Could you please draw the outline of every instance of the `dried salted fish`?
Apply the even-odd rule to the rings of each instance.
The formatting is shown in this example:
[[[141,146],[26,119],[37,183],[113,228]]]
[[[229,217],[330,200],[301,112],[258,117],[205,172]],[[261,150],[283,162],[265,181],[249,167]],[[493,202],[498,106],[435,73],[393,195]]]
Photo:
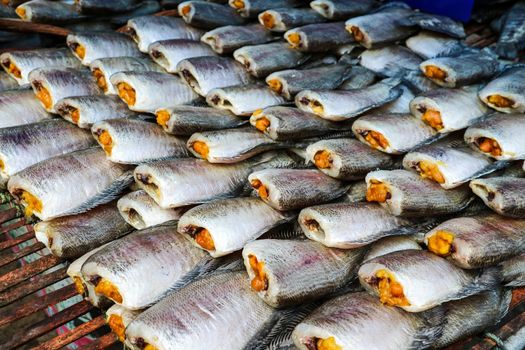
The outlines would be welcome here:
[[[348,77],[345,80],[339,87],[340,90],[350,90],[363,88],[372,85],[378,79],[374,72],[370,71],[370,70],[360,66],[353,66]]]
[[[240,25],[244,23],[245,19],[238,15],[235,10],[225,5],[210,2],[200,1],[186,1],[178,4],[178,9],[179,15],[183,18],[185,22],[192,26],[197,28],[210,29],[228,25]]]
[[[106,321],[112,332],[116,334],[121,342],[125,342],[126,339],[125,332],[126,327],[143,311],[139,310],[130,310],[118,304],[114,304],[105,313],[106,317]]]
[[[345,22],[331,22],[329,23],[320,23],[307,25],[288,30],[284,35],[284,37],[292,47],[304,52],[326,52],[351,43],[355,42],[354,38],[345,31]]]
[[[304,4],[299,0],[229,0],[228,2],[230,6],[236,10],[242,17],[256,17],[260,13],[266,10],[276,8],[289,8],[300,7]]]
[[[152,43],[149,47],[149,54],[156,63],[165,69],[168,73],[178,73],[177,65],[181,61],[188,58],[203,56],[215,56],[214,51],[208,46],[198,41],[186,39],[174,39],[170,40],[163,40]]]
[[[324,17],[332,20],[345,19],[370,12],[377,3],[373,0],[317,0],[310,2],[311,9],[312,8]]]
[[[490,107],[505,113],[525,113],[525,67],[517,67],[519,68],[509,69],[495,79],[491,81],[479,91],[479,98]]]
[[[77,11],[75,5],[67,1],[51,1],[33,0],[24,3],[15,8],[16,14],[24,21],[53,24],[80,21],[88,18],[88,16]]]
[[[501,33],[495,48],[498,55],[505,58],[514,59],[518,57],[518,51],[525,48],[525,28],[524,24],[525,14],[525,4],[519,0],[503,17],[502,24]]]
[[[409,104],[415,97],[414,93],[412,88],[411,88],[406,84],[402,84],[399,86],[402,91],[402,93],[398,98],[375,109],[369,113],[375,114],[386,113],[384,114],[398,113],[402,113],[406,114],[410,112]]]
[[[382,48],[366,50],[360,55],[359,64],[364,67],[380,75],[389,77],[396,76],[403,73],[406,70],[417,70],[422,61],[416,54],[404,47],[397,45],[393,45]]]
[[[0,93],[0,126],[2,128],[33,123],[52,118],[52,115],[45,110],[39,100],[35,96],[32,90],[23,90],[19,91],[6,91]]]
[[[142,1],[138,0],[113,0],[109,2],[105,0],[76,0],[75,3],[78,9],[83,13],[96,14],[115,13],[119,13],[128,11],[133,9],[139,6]]]
[[[428,59],[436,57],[447,57],[456,56],[465,50],[466,48],[459,40],[451,38],[448,36],[430,32],[423,31],[418,34],[407,39],[406,42],[406,46],[412,51],[424,59]]]
[[[480,179],[476,179],[470,182],[470,186],[473,192],[483,200],[486,205],[499,214],[504,216],[520,218],[525,218],[525,179],[518,177],[512,177],[493,177]]]
[[[239,116],[248,116],[258,110],[269,107],[284,104],[285,100],[282,96],[262,85],[243,85],[241,86],[233,86],[213,89],[207,94],[206,99],[207,103],[211,106],[218,109],[228,110]]]
[[[405,250],[422,250],[422,249],[415,239],[409,236],[389,236],[381,239],[373,243],[367,253],[363,259],[364,262],[380,256],[386,255],[393,252]]]
[[[454,20],[452,18],[445,16],[420,12],[416,12],[399,20],[398,23],[410,27],[417,26],[424,30],[435,32],[447,35],[447,36],[459,39],[464,38],[466,34],[462,23]]]
[[[247,45],[256,45],[265,43],[276,40],[274,36],[262,26],[258,24],[250,24],[243,26],[234,26],[230,25],[217,28],[206,33],[201,37],[201,41],[209,45],[213,50],[219,54],[231,53],[237,49]]]
[[[260,24],[270,31],[279,32],[284,32],[290,29],[310,24],[326,22],[326,19],[317,12],[313,10],[304,8],[273,8],[259,13],[258,18]]]

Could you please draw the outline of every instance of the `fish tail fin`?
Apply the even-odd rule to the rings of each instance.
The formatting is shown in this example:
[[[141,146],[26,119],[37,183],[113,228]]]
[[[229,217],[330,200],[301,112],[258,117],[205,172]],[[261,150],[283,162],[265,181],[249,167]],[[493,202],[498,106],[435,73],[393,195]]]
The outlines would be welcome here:
[[[492,290],[499,287],[501,282],[502,270],[501,266],[493,266],[482,269],[473,273],[477,273],[472,280],[472,282],[468,285],[453,298],[455,299],[460,299],[486,291]]]
[[[498,317],[495,323],[498,323],[508,312],[510,308],[510,304],[512,299],[512,289],[508,288],[502,288],[500,297],[499,312]]]
[[[413,350],[421,349],[430,347],[434,343],[442,336],[443,332],[443,328],[446,324],[442,321],[445,319],[445,307],[439,306],[419,314],[422,317],[423,321],[422,327],[420,329],[413,342],[408,349]]]
[[[518,56],[518,50],[517,46],[513,43],[499,43],[494,47],[494,52],[500,57],[506,58],[509,59],[516,59]]]
[[[402,83],[402,81],[401,77],[396,75],[396,76],[389,78],[384,79],[380,81],[380,83],[384,84],[391,87],[396,87]]]

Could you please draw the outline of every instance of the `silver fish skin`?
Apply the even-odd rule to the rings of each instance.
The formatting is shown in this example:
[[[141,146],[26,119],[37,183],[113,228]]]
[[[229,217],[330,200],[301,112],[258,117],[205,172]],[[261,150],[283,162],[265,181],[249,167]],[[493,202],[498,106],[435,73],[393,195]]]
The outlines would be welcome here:
[[[274,140],[290,140],[318,136],[333,132],[350,129],[350,124],[344,123],[337,123],[327,120],[318,117],[314,114],[291,107],[279,106],[265,108],[261,111],[255,112],[250,118],[250,122],[257,130],[261,131],[267,136]]]
[[[381,239],[373,243],[370,247],[367,253],[363,259],[363,262],[367,262],[367,261],[380,256],[386,255],[393,252],[407,250],[422,250],[421,246],[415,241],[415,239],[409,236],[389,236]]]
[[[406,42],[406,46],[412,51],[424,59],[428,59],[441,56],[455,56],[464,50],[464,46],[456,39],[451,38],[448,36],[431,32],[423,31],[418,34],[407,39]]]
[[[439,33],[458,39],[466,38],[466,34],[462,22],[456,21],[449,17],[435,14],[416,12],[399,20],[398,23],[409,27],[416,26],[420,27],[423,30]]]
[[[440,185],[435,182],[424,179],[414,173],[404,170],[377,170],[369,173],[365,178],[367,185],[367,200],[371,202],[378,202],[393,215],[409,217],[420,217],[430,215],[436,215],[454,213],[463,210],[473,199],[471,193],[465,186],[450,190],[443,189]]]
[[[410,225],[412,222],[406,219],[400,218],[392,215],[375,203],[369,203],[361,202],[359,203],[339,203],[320,205],[307,208],[301,210],[298,220],[305,235],[310,239],[318,242],[328,247],[344,249],[351,249],[361,247],[377,241],[381,238],[394,235],[399,234],[396,230]]]
[[[382,152],[372,149],[368,146],[357,140],[348,138],[322,140],[308,146],[306,150],[307,158],[312,163],[322,172],[331,177],[347,181],[363,179],[371,171],[378,169],[392,169],[398,167],[398,162],[391,156]]]
[[[58,119],[50,119],[41,122],[0,129],[0,158],[1,162],[0,171],[0,185],[4,187],[11,176],[24,169],[41,161],[60,155],[94,146],[95,144],[89,134],[62,120]],[[53,142],[49,142],[49,137],[53,137]]]
[[[32,90],[8,91],[0,92],[0,127],[3,128],[34,123],[52,118],[53,116],[47,112],[37,98]]]
[[[32,0],[19,5],[15,10],[17,15],[24,21],[39,23],[43,23],[54,24],[80,21],[88,18],[88,16],[77,11],[75,5],[66,1],[50,1]]]
[[[361,285],[370,293],[378,296],[383,303],[392,306],[397,306],[411,313],[417,313],[428,310],[445,302],[460,299],[496,288],[500,282],[498,269],[490,269],[482,271],[474,270],[463,270],[445,259],[426,251],[418,250],[404,250],[377,257],[362,264],[358,272]],[[387,279],[398,284],[402,289],[402,297],[396,297],[392,298],[389,284],[381,286],[380,282]],[[381,276],[382,271],[387,276]]]
[[[351,75],[354,68],[349,65],[343,64],[335,64],[315,68],[298,70],[296,69],[285,70],[272,73],[265,78],[266,82],[270,88],[283,96],[288,100],[293,99],[295,95],[304,90],[311,90],[315,89],[328,90],[335,89],[341,85]]]
[[[244,271],[235,271],[215,274],[196,281],[173,293],[137,317],[126,329],[126,336],[134,346],[133,350],[139,350],[143,348],[143,344],[151,345],[160,350],[174,349],[175,344],[185,349],[204,350],[220,346],[225,348],[242,349],[275,317],[275,310],[266,304],[250,290],[249,282]],[[224,325],[238,323],[225,338]]]
[[[433,229],[425,235],[424,241],[430,251],[437,255],[445,257],[459,267],[466,269],[475,269],[495,265],[505,260],[525,252],[525,238],[522,233],[525,228],[525,219],[506,218],[495,214],[470,216],[471,217],[459,217],[445,221]]]
[[[189,156],[185,140],[168,134],[164,133],[161,127],[153,123],[136,119],[114,119],[100,122],[94,124],[91,129],[93,136],[104,150],[108,159],[113,162],[124,164],[137,164],[159,160],[166,158],[185,158]]]
[[[348,19],[345,23],[347,32],[354,36],[354,39],[367,49],[395,42],[411,36],[416,29],[399,25],[398,21],[403,18],[414,13],[407,7],[393,7],[370,14]]]
[[[349,186],[318,171],[313,169],[266,169],[254,172],[247,178],[253,187],[258,190],[259,196],[270,206],[278,210],[290,210],[303,208],[314,205],[328,202],[342,196],[349,188]]]
[[[228,2],[230,7],[234,8],[242,17],[248,18],[252,18],[257,17],[257,15],[266,10],[276,8],[289,8],[300,7],[304,5],[302,1],[298,0],[236,0],[229,0]]]
[[[61,117],[70,122],[83,129],[90,129],[93,124],[106,120],[133,117],[138,114],[129,110],[124,102],[118,97],[114,95],[89,95],[87,96],[76,96],[62,99],[57,103],[56,108]]]
[[[73,68],[80,68],[80,64],[76,58],[66,49],[34,49],[36,50],[19,51],[5,52],[0,55],[0,63],[9,76],[16,80],[20,86],[29,86],[28,76],[31,71],[38,68],[50,66],[59,66]]]
[[[470,182],[470,186],[473,192],[482,199],[485,204],[494,211],[501,215],[510,217],[521,218],[525,218],[525,179],[517,177],[493,177],[489,178],[475,179]]]
[[[432,80],[428,79],[421,71],[407,71],[402,77],[402,81],[416,91],[425,92],[433,90],[439,88],[439,85],[435,84]]]
[[[349,76],[345,80],[338,88],[340,90],[350,90],[364,88],[369,86],[376,82],[377,78],[375,74],[371,71],[363,67],[359,66],[353,66]]]
[[[96,59],[114,57],[141,57],[141,53],[137,48],[132,39],[128,36],[122,33],[110,32],[102,32],[98,33],[83,34],[85,33],[68,34],[66,41],[68,46],[73,54],[80,60],[83,65],[88,66]]]
[[[225,5],[210,2],[198,1],[186,1],[178,4],[178,10],[179,14],[185,22],[193,27],[205,29],[212,29],[228,25],[242,25],[245,21],[245,19],[237,14],[235,10]]]
[[[120,198],[117,203],[118,210],[123,219],[129,224],[138,230],[144,229],[171,221],[179,220],[185,208],[163,209],[143,190],[139,190],[130,193]]]
[[[181,60],[177,66],[180,77],[197,93],[202,96],[206,96],[212,89],[238,85],[245,85],[253,82],[253,78],[249,75],[239,63],[227,57],[212,57],[197,57]]]
[[[113,304],[105,313],[106,322],[113,332],[118,336],[120,341],[129,347],[133,346],[126,343],[125,330],[130,323],[142,313],[142,310],[130,310],[122,306],[117,304]],[[114,329],[114,324],[122,325],[124,329]]]
[[[398,45],[393,45],[382,48],[366,50],[360,55],[359,64],[364,67],[378,74],[390,77],[395,76],[406,70],[417,70],[422,61],[421,58],[406,48]]]
[[[110,82],[110,78],[113,74],[126,71],[143,72],[150,71],[159,72],[163,72],[163,69],[150,60],[136,57],[110,57],[108,58],[103,58],[92,61],[90,65],[91,71],[99,86],[104,92],[107,95],[118,95],[117,91]]]
[[[135,182],[143,189],[163,208],[173,208],[193,204],[198,204],[217,199],[235,197],[242,193],[250,173],[262,167],[291,167],[296,166],[295,160],[285,154],[268,153],[237,164],[212,164],[202,159],[183,159],[169,160],[139,165],[135,170]],[[178,191],[177,188],[185,188],[185,191]]]
[[[505,261],[500,264],[502,268],[502,279],[506,286],[511,287],[516,287],[525,286],[525,253],[512,258]]]
[[[26,213],[35,215],[42,220],[48,220],[53,218],[81,213],[112,200],[129,185],[132,179],[128,166],[112,163],[106,159],[104,152],[96,147],[90,149],[74,152],[48,159],[25,169],[10,177],[7,187],[10,193],[17,198],[21,199],[21,203],[26,207]]]
[[[306,62],[311,56],[301,52],[292,48],[286,43],[279,42],[259,45],[246,46],[234,51],[233,55],[236,60],[244,66],[249,73],[258,78],[263,78],[274,72],[282,70],[296,67]]]
[[[313,10],[304,8],[274,8],[261,12],[258,16],[259,23],[272,32],[284,32],[290,29],[310,24],[327,22],[325,18],[317,12]]]
[[[219,54],[225,54],[230,53],[241,47],[248,45],[256,45],[265,43],[276,40],[276,39],[272,33],[266,30],[265,27],[259,24],[251,24],[243,26],[236,26],[230,25],[214,29],[206,33],[201,37],[201,41],[207,44],[215,52]]]
[[[354,134],[358,140],[380,151],[391,154],[402,154],[411,151],[412,149],[432,140],[436,134],[435,130],[419,119],[409,114],[399,114],[395,113],[389,114],[383,114],[379,113],[362,116],[355,121],[352,127]]]
[[[17,81],[8,74],[5,72],[0,72],[0,92],[8,91],[13,90],[24,90],[26,86],[20,86]],[[0,61],[1,63],[1,58]]]
[[[143,112],[154,113],[157,109],[174,107],[179,105],[192,103],[197,101],[200,97],[193,90],[178,77],[167,73],[162,73],[150,71],[144,72],[139,72],[127,71],[113,74],[110,78],[111,83],[118,91],[120,97],[127,104],[129,109],[139,112]],[[131,88],[134,92],[134,98],[129,96],[129,92],[125,92]],[[118,88],[122,84],[122,91]]]
[[[212,107],[223,110],[227,110],[238,116],[249,116],[256,111],[262,109],[273,106],[281,105],[286,102],[284,98],[275,92],[262,85],[244,85],[240,86],[233,86],[213,89],[206,95],[206,102]]]
[[[524,24],[525,16],[525,4],[522,2],[517,2],[504,16],[501,32],[496,45],[495,50],[499,56],[510,59],[514,59],[518,57],[518,51],[525,48],[525,28]]]
[[[370,112],[372,114],[376,114],[383,113],[387,114],[396,113],[402,113],[406,114],[410,113],[409,103],[416,97],[414,94],[413,89],[408,86],[404,83],[398,87],[402,90],[402,94],[398,98],[375,109]]]
[[[315,0],[310,2],[310,7],[324,17],[331,20],[345,19],[368,13],[375,7],[376,3],[374,0],[336,0],[338,1],[330,0]]]
[[[64,98],[75,96],[96,95],[101,93],[97,85],[90,75],[83,71],[71,68],[51,67],[43,67],[31,71],[28,77],[34,92],[47,112],[53,113],[57,114],[56,103]]]
[[[163,40],[180,39],[199,40],[204,32],[201,30],[188,26],[182,19],[166,16],[150,16],[152,15],[132,18],[127,23],[128,30],[137,44],[140,51],[144,53],[148,53],[149,47],[152,43]]]
[[[339,348],[344,349],[395,350],[402,349],[422,349],[427,348],[440,336],[441,328],[442,313],[438,311],[431,314],[422,313],[416,314],[383,305],[375,297],[363,292],[349,293],[330,300],[322,305],[295,327],[292,337],[297,348],[301,350],[317,349],[320,341],[330,344],[334,342]]]
[[[75,3],[77,7],[81,13],[94,14],[98,14],[98,15],[110,13],[120,13],[128,11],[134,9],[140,5],[141,1],[137,0],[114,0],[108,3],[107,1],[103,0],[77,0]]]
[[[184,39],[172,39],[170,40],[163,40],[152,43],[149,47],[149,54],[154,61],[168,72],[171,73],[178,73],[177,65],[181,61],[188,58],[203,56],[216,56],[215,52],[208,46],[203,43],[194,40]]]
[[[284,35],[284,37],[290,45],[293,48],[303,52],[326,52],[351,43],[355,42],[354,38],[345,31],[345,22],[331,22],[329,23],[321,23],[311,24],[288,30]]]
[[[291,240],[263,239],[247,243],[242,252],[245,267],[251,282],[252,289],[269,305],[275,308],[280,308],[288,306],[301,304],[324,296],[342,287],[356,278],[357,269],[365,252],[365,249],[344,250],[328,248],[319,243],[306,240]],[[263,264],[262,271],[258,271],[251,260],[255,260],[256,264]]]
[[[108,18],[110,22],[120,27],[125,25],[130,20],[142,16],[152,15],[160,11],[161,9],[159,2],[154,0],[144,0],[138,7],[132,10],[123,13],[115,14]]]
[[[203,204],[189,210],[180,217],[177,228],[178,232],[186,237],[195,246],[206,251],[214,258],[221,257],[242,249],[247,243],[256,239],[271,229],[289,221],[294,218],[295,214],[282,213],[272,208],[258,198],[249,197],[245,198],[222,199]]]
[[[509,69],[495,79],[491,81],[479,91],[479,98],[488,106],[498,111],[505,113],[525,113],[525,67]]]
[[[525,132],[525,115],[519,114],[498,114],[493,117],[471,126],[467,129],[464,136],[465,142],[471,146],[472,148],[498,160],[514,160],[525,159],[525,139],[523,136]],[[496,142],[497,146],[493,143]]]
[[[133,230],[132,226],[128,225],[120,215],[115,203],[109,203],[97,207],[82,214],[67,216],[46,221],[40,221],[34,227],[36,239],[40,242],[44,243],[53,255],[66,259],[76,258],[89,252],[115,239],[117,239],[127,234]]]
[[[174,135],[191,135],[197,132],[227,129],[245,125],[247,121],[238,117],[232,113],[226,110],[220,110],[215,108],[195,106],[179,106],[167,109],[161,109],[156,111],[157,118],[157,122],[163,129],[166,133]]]
[[[385,104],[396,99],[403,93],[399,86],[399,80],[395,79],[387,79],[372,85],[361,89],[349,90],[304,90],[295,96],[295,103],[299,109],[316,114],[322,118],[334,121],[344,121],[355,117],[367,111]]]
[[[176,233],[176,227],[165,225],[137,231],[112,243],[89,258],[82,266],[81,271],[84,278],[89,284],[93,285],[98,293],[104,295],[117,303],[131,310],[139,310],[158,302],[172,288],[207,259],[206,254],[200,250],[193,247],[187,239]],[[111,284],[115,292],[120,298],[111,293],[105,293],[101,288],[101,283]]]
[[[465,128],[477,122],[482,117],[488,113],[488,108],[481,102],[477,96],[477,86],[471,86],[457,89],[441,88],[422,93],[415,98],[410,103],[410,112],[416,117],[421,119],[440,133],[447,133]]]

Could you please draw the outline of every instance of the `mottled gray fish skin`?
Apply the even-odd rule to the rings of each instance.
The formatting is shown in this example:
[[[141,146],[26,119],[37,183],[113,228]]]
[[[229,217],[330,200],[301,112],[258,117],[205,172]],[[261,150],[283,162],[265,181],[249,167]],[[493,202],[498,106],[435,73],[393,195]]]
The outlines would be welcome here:
[[[290,29],[309,24],[320,23],[326,22],[326,19],[317,12],[313,10],[304,8],[273,8],[259,13],[258,17],[259,23],[269,30],[275,32],[284,32]]]
[[[17,81],[8,74],[4,72],[0,72],[0,92],[8,91],[13,90],[23,90],[26,88],[26,85],[22,86],[19,85]],[[28,88],[30,86],[28,85],[27,85]],[[0,61],[1,63],[1,58]]]
[[[36,239],[46,245],[53,255],[66,259],[76,258],[102,245],[129,233],[134,228],[127,224],[121,216],[114,202],[99,206],[82,214],[67,216],[46,221],[41,221],[34,226]]]
[[[216,274],[196,281],[173,293],[154,306],[144,312],[133,321],[126,329],[126,336],[134,345],[133,349],[138,350],[143,348],[137,344],[149,344],[158,349],[172,349],[174,344],[185,349],[206,350],[217,346],[241,349],[275,317],[275,310],[266,304],[250,290],[249,282],[244,271],[237,271]],[[225,337],[224,328],[225,324],[237,324]]]
[[[377,201],[392,214],[397,216],[418,217],[433,215],[449,214],[461,211],[470,203],[473,198],[468,188],[464,186],[459,188],[448,190],[443,189],[440,185],[435,182],[421,178],[419,175],[405,170],[378,170],[369,173],[366,177],[367,186],[368,190],[367,195],[367,200],[372,201]],[[386,194],[380,198],[374,195],[374,187],[385,185]]]
[[[149,54],[154,62],[155,62],[170,73],[178,73],[177,65],[181,61],[188,58],[203,56],[216,56],[215,52],[206,44],[194,40],[186,39],[173,39],[169,40],[163,40],[152,43],[149,47]]]
[[[180,77],[201,96],[206,96],[212,89],[230,86],[241,85],[245,85],[253,82],[253,79],[237,61],[227,57],[197,57],[181,60],[177,66]]]
[[[393,252],[407,250],[423,250],[413,237],[407,236],[389,236],[381,239],[373,243],[370,247],[367,253],[363,259],[363,262],[366,262],[374,258],[381,256],[386,255]]]
[[[497,54],[502,57],[510,59],[514,59],[518,57],[518,51],[522,50],[525,46],[525,3],[518,1],[504,16],[504,23],[502,23],[502,29],[495,49]]]
[[[425,243],[433,253],[446,257],[456,265],[465,269],[473,269],[495,265],[505,260],[525,252],[525,237],[522,233],[525,229],[525,219],[506,218],[495,214],[461,217],[448,220],[439,225],[425,235]],[[442,239],[439,234],[443,232],[453,235],[452,241],[446,245],[448,252],[445,254],[445,249],[441,250],[434,246],[433,241],[438,241]]]
[[[366,249],[341,250],[328,248],[319,243],[306,240],[286,240],[264,239],[247,243],[242,252],[245,267],[253,287],[261,277],[265,285],[261,290],[253,289],[268,305],[277,308],[301,304],[324,296],[342,287],[354,279],[358,268]],[[254,270],[250,262],[254,257],[258,263],[264,264],[262,270],[263,276],[258,277],[259,273]]]
[[[228,25],[242,25],[245,21],[245,19],[237,14],[234,9],[222,4],[200,1],[186,1],[178,4],[178,11],[183,20],[190,25],[197,28],[212,29]]]
[[[525,254],[522,254],[507,260],[501,263],[502,269],[502,279],[506,286],[513,287],[525,286]]]
[[[295,69],[286,70],[275,72],[267,76],[265,80],[269,87],[289,100],[293,99],[300,91],[315,89],[329,90],[338,88],[345,80],[351,76],[354,68],[346,64],[334,64],[315,68],[299,70]]]
[[[317,170],[311,169],[266,169],[251,173],[248,179],[254,188],[258,190],[260,197],[270,206],[278,210],[290,210],[303,208],[313,205],[325,203],[340,197],[349,189],[348,185],[330,177]]]
[[[525,113],[525,67],[518,67],[520,68],[509,69],[495,79],[491,81],[479,91],[479,98],[490,107],[504,113]]]
[[[368,146],[357,140],[348,138],[334,139],[322,140],[308,146],[306,150],[307,159],[315,165],[319,170],[328,175],[335,178],[349,181],[363,179],[371,171],[378,169],[393,169],[399,166],[398,162],[391,156],[382,152],[372,149]]]
[[[398,98],[403,93],[399,85],[399,80],[395,79],[386,79],[375,84],[361,89],[349,90],[304,90],[295,96],[295,102],[298,108],[305,111],[313,113],[322,118],[334,121],[344,121],[355,117],[374,108],[379,107]]]
[[[89,258],[82,266],[81,272],[87,282],[95,286],[104,281],[112,284],[121,297],[121,301],[113,300],[118,304],[132,310],[142,309],[157,302],[185,276],[195,269],[207,259],[206,254],[200,250],[193,247],[187,239],[176,233],[176,227],[165,225],[137,231],[112,243]]]
[[[179,106],[167,109],[161,109],[156,111],[157,117],[157,121],[164,131],[170,134],[177,135],[191,135],[198,132],[216,130],[220,130],[233,128],[247,124],[248,121],[240,118],[228,111],[209,107],[191,106]],[[168,113],[169,119],[163,120],[164,113]]]
[[[359,66],[353,66],[349,76],[345,80],[338,88],[340,90],[347,90],[360,89],[371,85],[375,82],[377,78],[375,73],[366,68]]]
[[[114,57],[141,57],[141,53],[137,48],[132,39],[127,35],[121,33],[107,32],[102,32],[98,33],[83,33],[69,34],[67,37],[67,44],[73,53],[82,63],[84,65],[89,66],[95,59]]]
[[[397,113],[403,113],[407,114],[410,113],[409,103],[416,97],[414,94],[413,89],[408,86],[408,85],[404,83],[399,86],[402,91],[402,93],[398,98],[375,109],[369,112],[372,114],[378,114],[382,113],[386,114]]]
[[[230,53],[241,47],[248,45],[256,45],[265,43],[276,40],[276,37],[259,24],[249,24],[251,25],[239,26],[230,25],[217,28],[206,33],[201,37],[201,41],[207,44],[218,54],[225,54]]]
[[[525,179],[517,177],[493,177],[489,178],[477,179],[470,182],[470,186],[473,192],[482,199],[485,204],[494,211],[501,215],[510,217],[521,218],[525,218]]]
[[[141,1],[137,0],[112,0],[110,3],[105,0],[76,0],[75,3],[77,7],[82,13],[95,14],[102,15],[100,14],[115,13],[119,13],[128,11],[134,9],[140,5]]]
[[[78,68],[81,66],[77,59],[66,49],[36,49],[33,50],[5,52],[0,55],[0,63],[2,67],[11,77],[17,81],[20,86],[29,86],[28,76],[31,71],[38,68],[50,66],[58,66],[74,68]]]
[[[466,34],[462,23],[454,20],[450,17],[434,14],[416,12],[404,18],[400,19],[398,23],[408,26],[417,26],[424,30],[435,32],[447,35],[451,37],[459,39],[464,38]]]
[[[77,11],[75,5],[71,3],[63,1],[43,1],[36,0],[23,3],[16,8],[16,13],[23,21],[53,24],[73,22],[89,18],[88,16]]]
[[[323,23],[311,24],[289,30],[284,34],[284,38],[287,40],[291,47],[303,52],[326,52],[351,43],[355,42],[354,38],[345,31],[345,22],[331,22],[329,23]]]
[[[292,48],[286,43],[279,42],[259,45],[246,46],[234,51],[233,56],[239,62],[247,69],[249,73],[258,78],[263,78],[274,72],[282,70],[296,67],[306,62],[311,56],[301,52]]]
[[[34,123],[52,118],[53,116],[47,112],[37,98],[32,90],[6,91],[0,93],[0,127],[3,128]]]
[[[406,46],[412,51],[424,59],[428,59],[441,56],[455,56],[464,50],[464,46],[459,41],[448,36],[431,32],[423,31],[418,34],[407,39],[406,42]]]
[[[57,217],[81,213],[112,200],[130,184],[132,177],[128,166],[113,163],[107,160],[103,151],[97,148],[90,149],[74,152],[48,159],[24,169],[11,177],[7,186],[10,193],[17,198],[22,197],[22,203],[26,208],[27,215],[33,213],[42,220],[47,220]],[[41,208],[33,203],[33,198],[41,203]],[[27,201],[28,197],[32,200]]]
[[[428,348],[438,337],[441,332],[440,322],[443,316],[439,311],[434,314],[421,314],[407,313],[402,310],[383,305],[375,297],[363,292],[344,294],[325,303],[295,327],[292,335],[295,345],[301,350],[316,349],[317,341],[333,338],[335,342],[340,348],[351,349],[397,350],[402,349],[421,349]]]
[[[374,8],[377,3],[373,0],[339,0],[335,1],[331,0],[316,0],[311,2],[310,3],[310,7],[324,17],[332,20],[345,19],[370,12]]]
[[[228,2],[230,6],[236,10],[242,17],[248,18],[252,18],[257,17],[257,15],[266,10],[276,8],[289,8],[300,7],[304,5],[303,1],[297,0],[236,0],[229,0]]]
[[[286,103],[284,97],[263,85],[245,85],[241,86],[233,86],[213,89],[206,95],[206,102],[212,107],[224,110],[228,110],[239,116],[249,116],[258,110],[273,106],[281,105]]]
[[[364,67],[380,75],[390,77],[398,75],[405,70],[417,70],[422,61],[416,54],[404,47],[397,45],[393,45],[382,48],[366,50],[360,55],[359,64]]]

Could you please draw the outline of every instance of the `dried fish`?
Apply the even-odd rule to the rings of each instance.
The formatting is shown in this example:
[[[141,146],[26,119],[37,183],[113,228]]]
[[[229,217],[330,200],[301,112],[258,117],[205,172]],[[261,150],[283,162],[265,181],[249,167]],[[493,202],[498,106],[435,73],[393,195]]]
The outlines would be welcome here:
[[[284,37],[292,47],[304,52],[326,52],[351,43],[355,42],[354,38],[345,31],[345,22],[331,22],[329,23],[323,23],[311,24],[288,30],[284,35]]]
[[[373,84],[376,80],[376,75],[371,71],[363,67],[359,66],[353,66],[348,77],[345,80],[339,87],[340,90],[348,90],[359,89],[367,87]]]
[[[228,2],[230,6],[236,10],[242,17],[255,17],[262,12],[269,9],[278,8],[289,8],[300,7],[304,4],[299,0],[229,0]]]
[[[436,57],[449,57],[456,56],[463,52],[466,48],[459,40],[451,38],[448,36],[426,31],[423,31],[418,34],[406,40],[406,46],[412,51],[424,59],[428,59]]]
[[[213,89],[207,94],[206,98],[207,104],[217,109],[228,110],[239,116],[248,116],[258,110],[269,107],[284,104],[285,100],[282,96],[262,85],[244,85],[240,86],[233,86]]]
[[[75,3],[77,7],[82,13],[95,14],[118,13],[125,12],[133,9],[139,6],[142,1],[138,0],[114,0],[110,2],[103,0],[76,0]]]
[[[413,26],[417,26],[424,30],[435,32],[447,35],[447,36],[459,39],[464,38],[466,35],[465,31],[461,22],[456,21],[449,17],[440,15],[420,12],[415,12],[399,20],[398,23],[402,25],[411,27]]]
[[[495,79],[490,82],[479,91],[479,98],[490,107],[505,113],[525,113],[525,67],[518,67],[520,68],[509,69]]]
[[[511,259],[505,261],[500,264],[502,268],[502,279],[506,286],[511,287],[525,286],[525,254],[521,254]]]
[[[401,74],[406,70],[417,70],[422,61],[416,54],[404,47],[397,45],[393,45],[382,48],[366,50],[360,55],[360,65],[380,75],[391,77]]]
[[[525,218],[525,179],[517,177],[491,177],[489,178],[477,179],[470,182],[470,186],[473,192],[482,199],[487,206],[499,214],[505,216],[520,218]]]
[[[514,6],[504,15],[501,30],[500,36],[496,45],[495,50],[498,55],[505,58],[514,59],[518,57],[518,51],[522,50],[525,46],[525,28],[524,24],[525,12],[525,4],[522,2],[516,2]]]
[[[259,23],[269,30],[275,32],[284,32],[290,29],[310,24],[326,22],[326,19],[317,12],[313,10],[304,8],[287,8],[273,8],[259,13],[258,17]]]
[[[179,15],[183,18],[185,22],[194,27],[206,29],[212,29],[228,25],[240,25],[244,23],[245,19],[238,15],[235,10],[225,5],[210,2],[200,1],[186,1],[178,4],[178,9]]]
[[[393,252],[407,250],[422,250],[418,243],[412,237],[406,236],[389,236],[381,239],[375,242],[371,245],[369,250],[365,256],[363,260],[365,262],[374,258],[381,256],[386,255]]]
[[[410,113],[409,103],[415,98],[414,93],[410,87],[409,88],[406,84],[402,84],[398,87],[403,91],[400,97],[375,109],[370,112],[372,114],[378,114],[382,113],[386,114],[397,113],[402,113],[406,114]]]
[[[309,3],[312,9],[313,9],[323,16],[331,20],[344,19],[358,15],[366,14],[371,11],[376,4],[375,0],[316,0]]]
[[[2,92],[12,90],[21,90],[25,89],[25,86],[20,86],[17,81],[8,74],[4,72],[0,72],[0,92]],[[1,63],[1,59],[0,57],[0,61]]]
[[[143,311],[139,310],[130,310],[118,304],[114,304],[105,313],[106,317],[106,321],[112,332],[116,334],[121,342],[126,342],[125,330],[128,325]]]
[[[88,18],[88,16],[77,11],[75,5],[67,1],[49,1],[33,0],[24,3],[18,6],[15,11],[18,16],[24,21],[32,22],[53,24],[80,21]]]
[[[275,40],[275,37],[260,24],[251,24],[243,26],[234,26],[230,25],[217,28],[206,33],[201,37],[201,41],[207,44],[216,52],[220,54],[230,53],[241,47],[248,45],[252,45],[263,44]]]
[[[185,39],[173,39],[171,40],[165,40],[152,43],[149,47],[149,53],[152,59],[169,73],[178,73],[177,65],[181,61],[188,58],[203,56],[215,56],[214,51],[206,45],[197,41]]]
[[[0,127],[2,128],[33,123],[52,118],[52,115],[47,112],[42,106],[39,100],[35,96],[32,90],[23,90],[21,91],[6,91],[0,93]]]

